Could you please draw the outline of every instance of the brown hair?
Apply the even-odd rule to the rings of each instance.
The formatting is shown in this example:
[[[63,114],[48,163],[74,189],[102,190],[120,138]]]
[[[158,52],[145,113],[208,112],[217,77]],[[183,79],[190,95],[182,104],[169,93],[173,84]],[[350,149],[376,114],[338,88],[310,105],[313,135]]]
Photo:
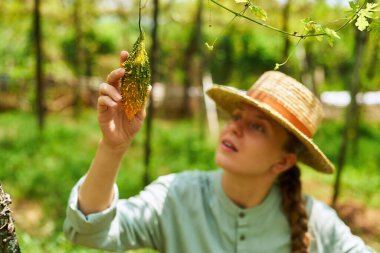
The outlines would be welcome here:
[[[282,196],[282,208],[285,215],[287,216],[291,232],[291,253],[305,253],[309,252],[309,243],[310,243],[308,231],[308,219],[302,195],[302,191],[300,177],[301,173],[299,168],[295,165],[280,175],[278,180]],[[284,149],[289,152],[299,155],[303,150],[303,146],[294,135],[290,134],[285,144]]]

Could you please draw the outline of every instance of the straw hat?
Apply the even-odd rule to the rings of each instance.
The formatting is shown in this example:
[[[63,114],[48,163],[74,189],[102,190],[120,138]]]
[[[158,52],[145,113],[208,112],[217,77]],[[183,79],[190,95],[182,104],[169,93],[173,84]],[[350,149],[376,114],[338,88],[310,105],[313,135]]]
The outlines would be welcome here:
[[[329,160],[316,145],[313,141],[313,137],[323,116],[322,105],[313,93],[302,84],[291,77],[277,71],[268,71],[261,76],[247,92],[230,87],[215,85],[206,92],[216,103],[218,107],[229,114],[241,103],[245,103],[253,106],[261,110],[279,123],[297,137],[307,149],[299,155],[298,160],[320,172],[331,173],[334,171],[334,167]]]

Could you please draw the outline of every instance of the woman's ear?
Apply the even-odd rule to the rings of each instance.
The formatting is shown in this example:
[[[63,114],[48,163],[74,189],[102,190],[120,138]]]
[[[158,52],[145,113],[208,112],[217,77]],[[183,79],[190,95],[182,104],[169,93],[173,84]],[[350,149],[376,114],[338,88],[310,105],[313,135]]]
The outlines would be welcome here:
[[[281,160],[274,164],[271,169],[273,169],[271,170],[277,174],[280,174],[286,171],[295,165],[297,161],[297,157],[296,154],[292,153],[285,153]]]

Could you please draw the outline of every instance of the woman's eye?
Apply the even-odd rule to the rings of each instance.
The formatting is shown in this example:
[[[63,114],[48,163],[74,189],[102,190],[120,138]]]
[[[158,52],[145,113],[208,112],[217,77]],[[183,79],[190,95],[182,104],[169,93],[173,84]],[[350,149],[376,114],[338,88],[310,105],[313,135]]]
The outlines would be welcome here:
[[[255,123],[251,123],[249,126],[250,129],[259,131],[260,132],[265,133],[265,128],[260,124]]]
[[[235,115],[232,115],[232,119],[233,121],[237,121],[241,119],[241,115],[237,114],[233,114]]]

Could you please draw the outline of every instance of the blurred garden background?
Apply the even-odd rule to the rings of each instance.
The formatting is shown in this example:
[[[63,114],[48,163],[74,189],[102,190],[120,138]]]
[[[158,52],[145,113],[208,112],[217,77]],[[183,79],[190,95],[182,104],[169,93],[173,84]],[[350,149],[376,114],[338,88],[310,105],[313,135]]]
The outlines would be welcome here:
[[[218,123],[223,125],[224,117],[219,111],[216,119],[214,109],[204,97],[204,88],[211,84],[230,85],[243,89],[249,88],[261,73],[281,65],[280,70],[300,80],[322,99],[325,110],[325,118],[315,140],[336,166],[338,171],[333,175],[321,175],[308,168],[303,168],[304,191],[334,206],[355,234],[359,235],[373,248],[380,252],[380,49],[380,28],[374,25],[360,32],[355,25],[356,21],[348,22],[354,5],[366,7],[367,2],[357,2],[322,0],[280,0],[266,1],[198,0],[142,0],[142,22],[152,66],[152,97],[148,111],[148,118],[125,158],[118,179],[121,197],[127,197],[137,193],[148,183],[160,175],[187,170],[211,170],[216,168],[213,159]],[[119,51],[131,49],[138,36],[139,1],[135,0],[44,0],[7,0],[0,3],[0,181],[13,200],[11,207],[15,221],[17,238],[22,252],[99,252],[70,244],[63,236],[62,229],[67,199],[72,187],[88,168],[101,135],[96,116],[97,88],[111,70],[119,67]],[[231,10],[286,32],[290,35],[263,26],[232,13]],[[330,35],[301,38],[294,36],[312,33],[311,29]],[[380,21],[368,18],[370,26]],[[330,31],[337,31],[338,38]],[[215,3],[227,6],[228,10]]]

